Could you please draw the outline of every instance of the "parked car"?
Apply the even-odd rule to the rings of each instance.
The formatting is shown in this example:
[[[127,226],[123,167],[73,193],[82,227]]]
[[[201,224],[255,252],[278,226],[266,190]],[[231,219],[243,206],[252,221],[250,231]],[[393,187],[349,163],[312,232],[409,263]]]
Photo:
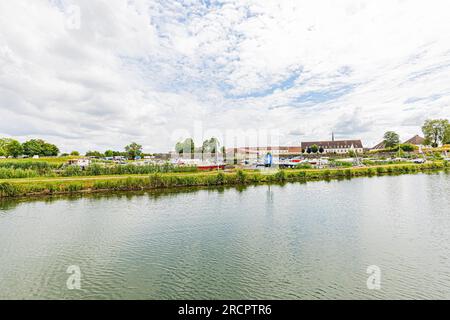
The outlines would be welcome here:
[[[422,158],[419,158],[411,160],[411,162],[418,164],[422,164],[426,162],[426,160]]]

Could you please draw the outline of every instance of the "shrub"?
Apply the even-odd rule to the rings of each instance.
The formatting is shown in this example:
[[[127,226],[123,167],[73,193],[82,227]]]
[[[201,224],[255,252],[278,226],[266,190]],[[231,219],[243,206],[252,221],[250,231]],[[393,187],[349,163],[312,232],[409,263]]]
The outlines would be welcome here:
[[[215,178],[216,180],[216,184],[219,185],[223,185],[225,182],[225,177],[224,173],[221,172],[217,174]]]
[[[298,172],[297,176],[301,179],[305,179],[307,174],[306,173],[305,171],[302,171]]]
[[[19,189],[17,185],[15,185],[8,183],[0,183],[0,196],[3,197],[11,197],[19,195]]]
[[[286,172],[283,170],[279,170],[275,175],[275,180],[279,182],[283,182],[286,181]]]
[[[417,148],[414,145],[410,144],[400,144],[399,146],[401,150],[405,151],[406,152],[411,152],[415,150]]]
[[[299,169],[311,169],[312,167],[312,165],[308,163],[303,163],[299,164],[294,168]]]
[[[236,175],[236,179],[237,183],[241,184],[245,184],[246,182],[246,174],[241,170],[237,170]]]
[[[379,175],[385,174],[387,171],[388,170],[384,167],[377,167],[376,170]]]
[[[76,166],[68,166],[62,171],[61,175],[64,176],[78,176],[82,174],[82,170],[80,167]]]

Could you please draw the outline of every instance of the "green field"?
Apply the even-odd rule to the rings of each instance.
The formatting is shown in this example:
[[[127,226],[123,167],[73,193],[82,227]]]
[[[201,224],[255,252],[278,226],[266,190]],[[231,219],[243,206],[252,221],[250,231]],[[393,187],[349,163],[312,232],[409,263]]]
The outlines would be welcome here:
[[[66,157],[44,157],[37,159],[30,158],[16,159],[0,159],[0,163],[3,162],[12,162],[21,163],[29,161],[38,162],[43,162],[55,164],[63,164],[70,160],[81,158],[83,157],[79,156],[68,156]]]

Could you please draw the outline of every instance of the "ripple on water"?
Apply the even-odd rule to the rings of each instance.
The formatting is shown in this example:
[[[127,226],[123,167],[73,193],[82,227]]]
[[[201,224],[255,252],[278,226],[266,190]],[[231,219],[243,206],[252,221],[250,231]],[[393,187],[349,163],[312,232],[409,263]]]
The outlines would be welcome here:
[[[49,299],[230,299],[416,299],[449,298],[450,276],[450,221],[448,192],[450,188],[448,174],[372,178],[338,182],[249,187],[241,192],[231,188],[222,191],[206,190],[154,195],[150,194],[62,199],[49,202],[38,201],[17,203],[0,212],[0,298]],[[81,266],[83,291],[66,290],[67,268],[70,264]],[[382,271],[382,291],[367,290],[368,265],[378,265]]]

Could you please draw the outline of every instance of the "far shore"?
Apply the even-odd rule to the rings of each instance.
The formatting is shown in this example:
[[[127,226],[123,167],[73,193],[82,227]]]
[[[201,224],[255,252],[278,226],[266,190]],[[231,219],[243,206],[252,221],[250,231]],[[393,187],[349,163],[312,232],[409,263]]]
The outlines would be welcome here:
[[[226,186],[233,186],[290,182],[301,182],[340,179],[347,179],[355,177],[364,177],[405,174],[446,170],[450,169],[449,163],[444,161],[436,161],[431,163],[419,164],[400,164],[378,165],[362,167],[327,169],[300,169],[272,170],[268,172],[253,170],[239,170],[181,173],[160,173],[141,175],[86,176],[74,177],[45,177],[17,179],[6,179],[0,180],[0,198],[8,198],[34,196],[40,196],[107,192],[116,191],[136,191],[183,187]]]

